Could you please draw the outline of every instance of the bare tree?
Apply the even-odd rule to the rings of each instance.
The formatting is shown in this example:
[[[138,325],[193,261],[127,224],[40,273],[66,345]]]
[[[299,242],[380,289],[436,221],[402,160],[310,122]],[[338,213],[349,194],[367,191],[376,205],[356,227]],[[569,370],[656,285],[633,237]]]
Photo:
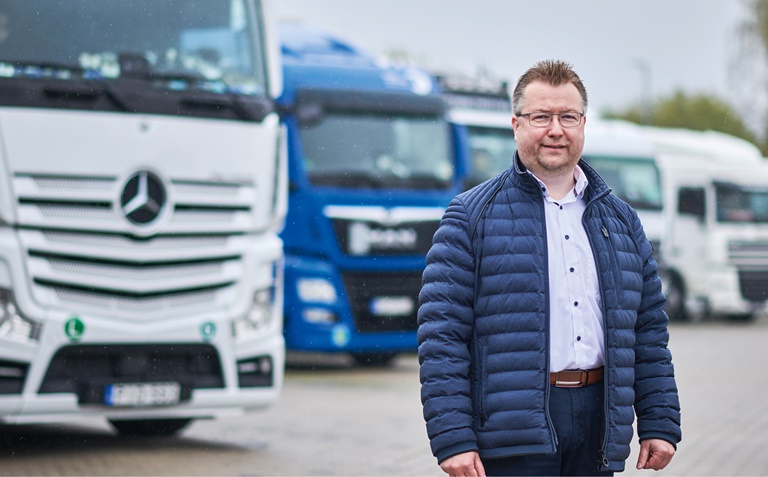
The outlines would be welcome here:
[[[734,52],[729,70],[728,82],[738,103],[738,108],[744,120],[764,143],[768,143],[768,0],[742,0],[748,13],[747,17],[738,27],[735,37]]]

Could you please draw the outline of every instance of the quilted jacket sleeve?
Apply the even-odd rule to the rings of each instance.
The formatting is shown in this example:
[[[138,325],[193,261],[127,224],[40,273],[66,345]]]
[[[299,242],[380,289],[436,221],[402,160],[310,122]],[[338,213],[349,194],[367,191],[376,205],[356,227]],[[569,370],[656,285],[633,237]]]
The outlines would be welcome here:
[[[680,407],[671,354],[668,348],[669,334],[667,329],[668,318],[664,310],[665,300],[662,290],[656,262],[652,255],[652,248],[645,235],[637,215],[633,212],[633,233],[643,260],[643,283],[642,298],[635,328],[635,410],[638,418],[637,431],[640,440],[655,438],[663,439],[675,445],[681,440],[680,415]]]
[[[423,276],[423,285],[420,293],[418,319],[419,325],[418,332],[421,391],[424,416],[433,453],[439,462],[453,455],[477,449],[476,437],[472,428],[472,405],[469,380],[470,366],[470,342],[473,333],[474,261],[470,237],[467,211],[460,199],[456,198],[450,204],[434,237]]]

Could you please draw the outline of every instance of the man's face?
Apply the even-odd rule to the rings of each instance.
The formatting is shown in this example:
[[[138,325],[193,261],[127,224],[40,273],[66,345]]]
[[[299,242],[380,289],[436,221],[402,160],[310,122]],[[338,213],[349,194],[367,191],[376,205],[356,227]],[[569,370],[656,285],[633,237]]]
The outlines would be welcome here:
[[[527,117],[512,116],[512,125],[518,145],[518,152],[524,166],[542,180],[549,177],[571,174],[581,156],[584,144],[584,128],[586,117],[578,127],[563,128],[559,120],[559,116],[554,116],[547,127],[535,127],[530,124]],[[583,113],[582,99],[576,87],[569,83],[556,86],[552,86],[542,81],[534,81],[524,89],[522,110],[522,114],[537,112],[553,113],[557,114],[569,112]]]

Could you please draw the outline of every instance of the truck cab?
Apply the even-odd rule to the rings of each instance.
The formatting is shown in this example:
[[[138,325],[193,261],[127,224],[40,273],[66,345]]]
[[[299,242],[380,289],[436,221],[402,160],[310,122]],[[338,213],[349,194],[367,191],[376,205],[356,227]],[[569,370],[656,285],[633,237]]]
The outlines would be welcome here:
[[[283,380],[284,342],[282,335],[282,244],[278,235],[286,214],[285,170],[280,123],[273,104],[281,86],[272,26],[260,0],[69,1],[0,2],[0,15],[7,21],[0,37],[0,420],[4,423],[46,423],[97,417],[110,421],[118,431],[131,434],[176,433],[194,419],[231,415],[270,405],[278,399]]]
[[[436,74],[443,96],[449,107],[448,116],[459,146],[459,156],[464,165],[464,189],[468,189],[497,175],[510,167],[517,146],[511,124],[512,114],[511,100],[507,82],[485,76],[473,77],[455,74]]]
[[[744,140],[719,132],[665,128],[641,127],[653,144],[661,182],[665,230],[661,245],[668,275],[666,292],[680,303],[679,313],[673,317],[694,320],[712,316],[726,317],[735,320],[750,320],[765,310],[768,303],[768,221],[765,202],[768,197],[768,166],[756,146]]]
[[[388,363],[397,353],[415,351],[418,299],[425,257],[446,207],[461,187],[454,151],[455,143],[445,116],[445,106],[433,77],[421,69],[384,64],[352,43],[324,31],[303,25],[284,23],[281,28],[284,92],[278,102],[287,131],[289,166],[289,209],[285,228],[281,235],[285,245],[285,337],[288,350],[351,354],[360,365]]]

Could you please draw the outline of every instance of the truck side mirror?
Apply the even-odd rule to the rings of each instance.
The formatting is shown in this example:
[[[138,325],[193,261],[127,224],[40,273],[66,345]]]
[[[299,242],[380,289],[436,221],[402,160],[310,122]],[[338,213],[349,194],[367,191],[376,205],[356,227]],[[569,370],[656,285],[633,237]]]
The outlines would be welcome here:
[[[318,102],[302,102],[297,104],[294,111],[295,117],[298,123],[305,126],[316,124],[322,120],[324,115],[324,107]]]

